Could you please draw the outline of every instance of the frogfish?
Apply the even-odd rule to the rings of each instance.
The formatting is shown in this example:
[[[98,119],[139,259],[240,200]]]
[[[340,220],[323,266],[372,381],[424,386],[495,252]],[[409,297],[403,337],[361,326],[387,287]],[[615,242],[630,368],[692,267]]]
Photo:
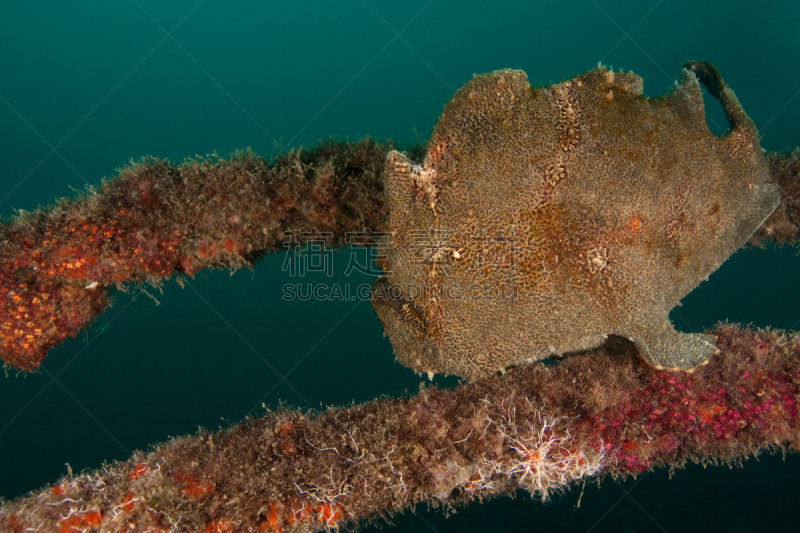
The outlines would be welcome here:
[[[588,350],[604,343],[609,335],[623,336],[635,344],[642,360],[654,368],[692,371],[716,351],[714,336],[676,331],[668,316],[669,310],[740,248],[780,203],[780,190],[771,180],[755,126],[713,66],[704,62],[686,62],[675,87],[662,96],[644,97],[641,77],[600,67],[566,81],[544,87],[531,87],[523,70],[501,70],[473,77],[446,104],[428,143],[424,162],[418,166],[397,150],[386,157],[385,186],[391,241],[381,266],[386,274],[374,284],[371,299],[399,362],[419,373],[457,375],[470,381],[522,363]],[[720,101],[731,128],[723,136],[716,136],[707,127],[701,83]]]

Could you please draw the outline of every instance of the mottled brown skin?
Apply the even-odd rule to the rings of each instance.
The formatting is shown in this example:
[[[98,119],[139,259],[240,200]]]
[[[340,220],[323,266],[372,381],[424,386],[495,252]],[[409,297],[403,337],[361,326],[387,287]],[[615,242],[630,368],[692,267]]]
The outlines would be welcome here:
[[[644,98],[641,78],[632,73],[615,73],[602,67],[550,87],[531,87],[523,71],[504,70],[474,77],[447,103],[430,139],[424,164],[418,167],[398,151],[387,156],[386,191],[393,242],[384,268],[388,274],[373,287],[373,303],[400,362],[420,373],[454,374],[471,380],[519,363],[597,347],[612,333],[632,339],[646,363],[657,368],[693,369],[716,350],[713,336],[676,332],[668,318],[669,311],[745,242],[780,202],[779,189],[769,180],[768,163],[759,145],[756,128],[711,65],[697,62],[685,64],[676,88],[661,97]],[[720,139],[707,130],[700,81],[721,101],[732,128]]]

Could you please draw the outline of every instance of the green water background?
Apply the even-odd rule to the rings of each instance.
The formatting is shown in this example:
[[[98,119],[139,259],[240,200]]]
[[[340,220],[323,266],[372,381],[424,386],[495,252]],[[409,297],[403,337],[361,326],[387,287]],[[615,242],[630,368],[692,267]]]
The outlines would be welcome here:
[[[533,85],[555,82],[602,64],[642,75],[648,96],[671,88],[684,60],[705,59],[716,65],[762,133],[762,146],[771,151],[800,143],[800,1],[575,0],[550,2],[332,0],[320,1],[80,1],[0,2],[0,216],[48,203],[109,175],[130,159],[149,154],[177,161],[196,154],[226,153],[248,147],[267,156],[284,144],[294,148],[333,135],[354,139],[365,134],[408,142],[427,137],[450,94],[473,75],[501,68],[525,69]],[[282,269],[283,253],[259,263],[252,271],[200,273],[186,289],[167,282],[156,303],[142,293],[117,293],[115,306],[88,332],[52,351],[44,365],[58,380],[45,373],[0,378],[0,497],[11,498],[54,481],[70,466],[76,471],[128,456],[130,451],[205,427],[214,429],[283,401],[296,406],[336,405],[417,391],[421,379],[396,363],[369,303],[281,301],[281,286],[292,281]],[[469,507],[446,519],[438,510],[398,516],[385,531],[702,531],[762,531],[795,522],[800,457],[766,456],[734,469],[689,467],[670,476],[663,470],[632,480],[587,486],[578,510],[579,488],[542,505],[524,494]],[[673,317],[679,330],[696,331],[724,320],[796,329],[800,318],[796,249],[741,250],[686,299]],[[335,281],[356,285],[373,280],[343,275],[349,255],[335,255]],[[726,123],[717,103],[708,112],[718,124]],[[283,384],[264,359],[289,379]]]

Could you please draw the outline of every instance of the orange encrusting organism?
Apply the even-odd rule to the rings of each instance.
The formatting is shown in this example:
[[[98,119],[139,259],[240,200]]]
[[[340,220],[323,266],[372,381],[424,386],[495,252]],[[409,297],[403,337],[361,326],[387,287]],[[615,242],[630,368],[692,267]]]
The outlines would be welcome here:
[[[206,268],[236,268],[250,265],[261,255],[283,249],[286,229],[315,230],[332,246],[343,245],[346,231],[360,232],[366,227],[380,232],[386,220],[382,194],[382,164],[386,154],[395,145],[364,139],[354,142],[327,141],[310,150],[293,151],[270,162],[249,152],[236,153],[226,160],[215,156],[190,160],[178,165],[149,157],[121,169],[118,176],[76,198],[33,212],[23,212],[0,226],[0,356],[7,365],[26,370],[37,369],[50,348],[77,334],[110,305],[110,291],[128,284],[159,283],[173,276],[192,275]]]

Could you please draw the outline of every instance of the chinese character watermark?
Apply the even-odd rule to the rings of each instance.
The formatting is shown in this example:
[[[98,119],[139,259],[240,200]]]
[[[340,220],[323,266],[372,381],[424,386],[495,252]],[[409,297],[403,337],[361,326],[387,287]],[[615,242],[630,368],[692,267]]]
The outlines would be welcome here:
[[[519,289],[515,283],[514,274],[517,241],[512,227],[509,235],[485,235],[459,236],[452,230],[433,228],[409,231],[410,266],[413,270],[413,277],[420,281],[414,285],[379,284],[380,291],[391,290],[386,294],[370,294],[370,283],[357,283],[358,276],[378,277],[385,276],[392,280],[390,256],[395,236],[392,232],[377,232],[366,227],[362,232],[346,232],[344,243],[349,252],[344,277],[356,276],[352,282],[289,283],[284,285],[283,300],[351,301],[387,298],[415,301],[476,301],[517,299]],[[334,276],[334,250],[330,244],[337,242],[332,232],[320,232],[313,228],[308,231],[288,231],[284,233],[284,246],[288,251],[281,269],[293,278],[320,275],[330,278]],[[432,268],[442,275],[434,284],[425,270]]]
[[[291,252],[287,254],[283,264],[282,271],[288,271],[290,277],[303,277],[308,273],[324,273],[329,277],[333,277],[333,250],[327,247],[327,242],[333,238],[333,232],[318,232],[314,227],[309,231],[290,231],[284,232],[283,246]]]
[[[391,271],[384,272],[378,265],[386,265],[388,261],[388,250],[393,241],[391,232],[374,232],[367,227],[361,232],[346,232],[345,237],[345,242],[350,248],[349,262],[344,274],[349,277],[354,270],[365,275],[377,277],[384,275],[392,275]],[[364,263],[360,263],[359,258],[363,255],[365,259]]]
[[[416,266],[413,273],[416,276],[421,274],[423,264],[436,264],[441,268],[445,276],[452,276],[452,261],[453,243],[455,236],[455,232],[451,230],[445,230],[430,228],[427,230],[412,230],[409,232],[412,238],[411,245],[413,253],[412,260]]]

